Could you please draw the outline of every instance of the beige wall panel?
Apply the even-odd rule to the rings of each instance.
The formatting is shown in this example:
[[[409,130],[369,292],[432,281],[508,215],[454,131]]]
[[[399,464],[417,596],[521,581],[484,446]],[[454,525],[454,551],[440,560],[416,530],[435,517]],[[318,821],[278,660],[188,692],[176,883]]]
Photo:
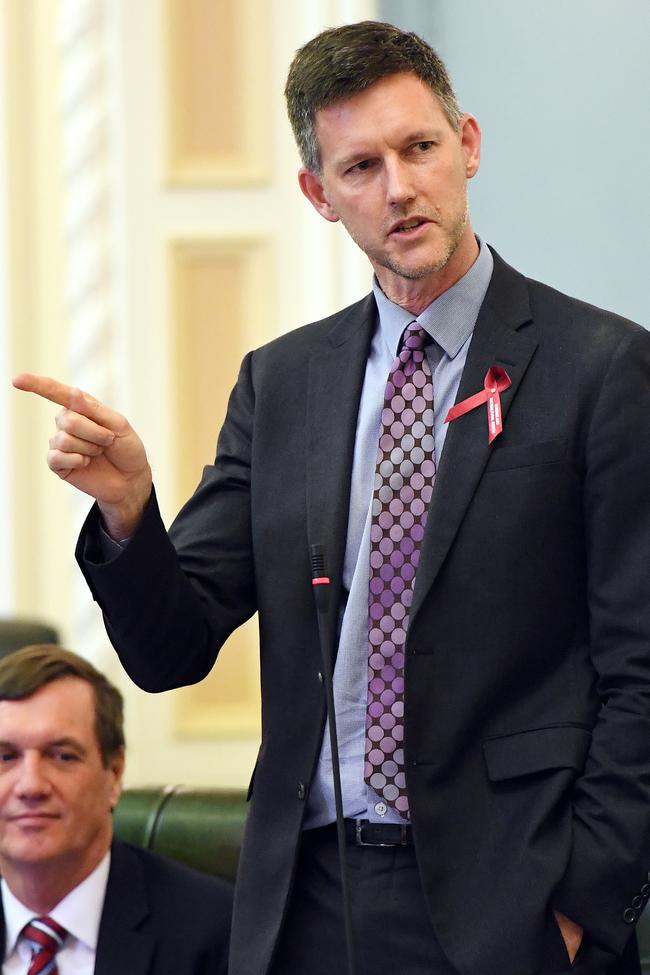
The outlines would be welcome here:
[[[235,380],[242,357],[256,342],[256,332],[261,329],[260,314],[265,304],[259,297],[269,297],[270,255],[264,240],[252,238],[196,239],[177,240],[171,244],[173,295],[173,356],[176,423],[178,506],[191,494],[200,477],[203,466],[214,459],[217,433],[225,415],[228,397]],[[254,621],[234,634],[222,650],[216,669],[205,682],[178,693],[176,704],[176,730],[180,735],[213,735],[257,733],[259,729],[259,685],[258,648]]]
[[[230,737],[238,738],[242,736],[260,738],[260,707],[257,620],[256,616],[236,631],[223,647],[213,670],[208,677],[198,684],[174,691],[175,717],[175,733],[181,738],[195,738],[204,739]]]
[[[268,147],[268,119],[270,112],[268,77],[268,3],[260,0],[166,0],[168,68],[168,168],[170,181],[176,183],[253,183],[268,180],[268,151],[260,152],[260,146]]]
[[[31,11],[28,5],[7,4],[0,8],[4,40],[2,70],[4,74],[6,130],[2,149],[6,154],[6,185],[2,189],[11,205],[7,210],[7,317],[3,327],[11,372],[30,368],[36,354],[38,336],[35,330],[37,293],[33,280],[34,227],[36,223],[35,139],[28,122],[35,112],[33,48],[31,29]],[[43,529],[38,502],[24,486],[32,484],[38,469],[31,454],[18,446],[32,442],[38,435],[39,412],[37,404],[26,403],[16,394],[3,389],[11,422],[12,441],[10,445],[11,462],[5,466],[12,522],[16,525],[11,555],[8,559],[14,605],[17,611],[24,612],[23,594],[28,592],[31,574],[30,555]],[[40,578],[37,570],[31,584],[40,597]],[[34,524],[33,532],[23,532]]]
[[[175,453],[177,507],[181,505],[195,488],[204,466],[214,460],[217,434],[225,417],[228,399],[238,374],[242,358],[251,348],[263,341],[267,304],[272,305],[271,293],[272,279],[270,246],[263,237],[192,237],[177,239],[171,243],[172,318],[171,363],[175,393],[174,413],[178,431]]]
[[[10,371],[28,371],[62,375],[65,334],[63,283],[61,161],[58,116],[59,67],[56,34],[58,2],[41,4],[34,0],[2,4],[2,26],[5,36],[4,84],[6,92],[6,154],[8,217],[7,237],[8,313],[5,327]],[[12,479],[9,488],[14,547],[10,557],[12,610],[20,615],[40,617],[57,625],[65,639],[65,612],[74,565],[70,542],[71,528],[68,494],[46,468],[44,460],[56,410],[30,396],[7,390],[12,432],[11,462],[6,464],[5,476]]]

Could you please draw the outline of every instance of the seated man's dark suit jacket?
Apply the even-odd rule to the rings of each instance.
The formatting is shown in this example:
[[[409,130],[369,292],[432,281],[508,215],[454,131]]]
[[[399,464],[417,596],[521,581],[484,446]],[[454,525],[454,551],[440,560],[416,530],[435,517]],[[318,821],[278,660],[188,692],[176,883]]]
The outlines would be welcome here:
[[[502,365],[513,382],[502,396],[504,432],[489,446],[485,406],[451,422],[437,475],[416,582],[406,653],[405,756],[415,844],[425,893],[439,942],[461,975],[530,975],[569,966],[550,908],[556,908],[580,924],[610,959],[625,955],[617,971],[634,972],[633,928],[650,889],[650,335],[644,329],[525,278],[496,257],[493,277],[477,321],[457,400],[482,390],[489,366]],[[309,544],[325,544],[338,608],[358,403],[376,311],[372,295],[340,313],[286,335],[246,357],[231,398],[215,461],[167,536],[153,499],[129,545],[114,561],[102,562],[96,541],[97,513],[93,510],[78,545],[78,557],[126,670],[138,684],[152,692],[199,680],[211,669],[219,647],[234,627],[259,610],[263,729],[236,892],[230,975],[262,975],[267,971],[288,897],[308,789],[319,753],[324,719],[317,623],[310,581]]]
[[[94,973],[98,975],[226,975],[232,899],[232,887],[224,881],[204,875],[151,852],[115,840],[112,846],[110,870],[99,932]],[[0,902],[0,924],[3,946],[5,934]]]

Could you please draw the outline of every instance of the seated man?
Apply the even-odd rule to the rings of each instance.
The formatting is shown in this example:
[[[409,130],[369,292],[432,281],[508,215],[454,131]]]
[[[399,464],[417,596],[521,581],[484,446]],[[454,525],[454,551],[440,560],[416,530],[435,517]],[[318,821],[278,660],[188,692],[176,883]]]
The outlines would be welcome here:
[[[123,707],[120,692],[86,660],[51,644],[24,648],[0,660],[0,848],[1,898],[0,931],[4,944],[2,975],[73,975],[217,975],[226,971],[231,904],[230,886],[145,850],[112,839],[112,811],[119,799],[124,765]]]

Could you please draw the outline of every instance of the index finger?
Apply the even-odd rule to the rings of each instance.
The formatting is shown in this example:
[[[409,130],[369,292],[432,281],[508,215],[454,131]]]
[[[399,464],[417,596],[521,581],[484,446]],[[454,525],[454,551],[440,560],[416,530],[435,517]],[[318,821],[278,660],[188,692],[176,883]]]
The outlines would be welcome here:
[[[76,387],[70,386],[52,378],[28,373],[22,373],[15,376],[12,381],[15,388],[35,394],[67,409],[82,415],[105,427],[108,432],[116,433],[118,429],[124,426],[125,422],[123,417],[88,393]]]
[[[69,408],[72,395],[73,388],[53,378],[27,373],[20,373],[13,378],[12,385],[19,390],[33,393],[65,408]]]

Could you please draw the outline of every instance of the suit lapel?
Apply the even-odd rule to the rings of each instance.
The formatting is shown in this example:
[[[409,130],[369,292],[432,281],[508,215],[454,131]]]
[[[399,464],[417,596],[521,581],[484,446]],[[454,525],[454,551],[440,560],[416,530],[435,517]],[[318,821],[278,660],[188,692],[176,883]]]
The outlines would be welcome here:
[[[436,479],[423,542],[410,618],[412,623],[439,571],[458,531],[479,482],[492,448],[488,443],[486,407],[479,407],[450,422]],[[505,429],[507,415],[537,345],[534,336],[521,327],[531,321],[527,286],[524,278],[508,266],[496,255],[492,280],[478,317],[457,396],[459,402],[483,389],[486,372],[491,365],[503,365],[513,383],[501,396],[502,411]]]
[[[309,544],[322,544],[325,550],[327,570],[332,580],[332,606],[339,605],[343,562],[347,532],[351,479],[358,410],[369,347],[375,322],[376,308],[373,296],[369,295],[348,310],[332,329],[327,341],[311,356],[309,369],[307,435],[307,516]]]
[[[326,344],[312,354],[309,369],[307,435],[307,511],[309,544],[322,544],[326,550],[328,572],[333,581],[332,605],[339,605],[358,408],[376,313],[374,300],[371,294],[337,319]],[[418,570],[410,624],[438,574],[474,494],[492,449],[488,443],[486,409],[478,408],[451,422],[436,478]],[[525,278],[494,254],[495,265],[492,279],[478,317],[457,397],[458,402],[483,389],[485,375],[490,365],[503,365],[513,383],[500,397],[504,422],[538,343],[526,327],[532,320]]]
[[[147,975],[150,969],[154,946],[155,936],[151,926],[139,929],[149,914],[149,910],[141,862],[129,849],[115,840],[111,852],[111,864],[98,939],[95,969],[95,975],[113,975],[117,972],[123,972],[129,975]]]

